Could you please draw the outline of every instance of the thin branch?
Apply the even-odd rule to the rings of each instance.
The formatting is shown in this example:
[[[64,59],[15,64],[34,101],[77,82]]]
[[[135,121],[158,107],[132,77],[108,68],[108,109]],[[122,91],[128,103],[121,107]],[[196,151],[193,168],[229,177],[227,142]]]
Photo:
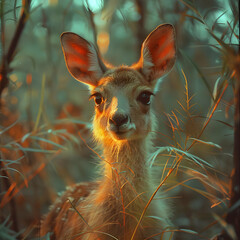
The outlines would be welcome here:
[[[99,50],[97,42],[97,30],[96,26],[94,22],[94,14],[91,10],[89,6],[89,4],[88,0],[86,2],[87,6],[86,11],[87,14],[92,28],[94,40],[94,44],[98,51],[99,53]]]
[[[17,233],[19,231],[17,218],[17,214],[16,203],[14,198],[11,198],[10,203],[11,219],[13,224],[12,226],[13,230]],[[7,171],[3,161],[0,161],[0,168],[1,176],[3,176],[3,182],[6,190],[8,190],[10,187],[11,186],[11,182]],[[0,153],[0,157],[2,160],[2,156]]]
[[[238,207],[234,208],[235,204],[239,201],[240,201],[240,146],[240,93],[240,67],[239,65],[237,69],[236,67],[235,81],[236,80],[235,88],[234,101],[235,106],[234,121],[234,148],[233,152],[234,158],[233,156],[234,163],[232,175],[231,180],[231,196],[230,200],[229,211],[226,218],[227,223],[233,226],[235,230],[238,239],[240,239],[240,208],[239,204]],[[240,47],[239,45],[239,49],[238,53],[240,57]],[[233,210],[230,209],[233,208]]]
[[[7,54],[6,59],[8,65],[12,60],[14,56],[15,51],[18,44],[24,28],[27,21],[29,17],[31,0],[23,0],[23,5],[21,10],[21,14],[16,30],[14,35],[11,41]]]
[[[138,12],[140,16],[140,17],[137,23],[137,25],[138,23],[136,32],[137,42],[137,51],[140,51],[142,43],[144,40],[146,36],[145,27],[145,14],[146,4],[144,0],[135,0],[136,7]]]
[[[9,70],[10,72],[9,66],[11,62],[12,61],[21,36],[27,21],[29,17],[30,8],[31,0],[23,0],[23,3],[21,11],[21,15],[13,37],[10,44],[9,48],[6,54],[7,55],[3,54],[3,57],[0,70],[0,77],[1,75],[0,84],[0,97],[1,97],[3,90],[8,86],[9,80],[7,74],[8,76]],[[2,11],[1,17],[2,33],[2,43],[4,47],[5,30],[4,32],[4,20],[3,13]],[[1,2],[2,6],[0,7],[4,7],[4,1]]]

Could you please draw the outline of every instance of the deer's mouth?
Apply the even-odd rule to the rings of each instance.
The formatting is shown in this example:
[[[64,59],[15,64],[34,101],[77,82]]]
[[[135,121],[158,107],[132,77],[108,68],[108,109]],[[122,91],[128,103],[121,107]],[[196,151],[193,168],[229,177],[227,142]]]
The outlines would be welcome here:
[[[112,137],[116,140],[121,140],[128,139],[128,138],[131,134],[131,130],[127,131],[123,131],[125,132],[121,131],[115,131],[117,132],[111,131],[111,133]]]
[[[109,125],[108,130],[112,136],[115,140],[121,140],[128,139],[132,134],[135,128],[133,125],[134,124],[129,124],[129,126],[121,127],[114,126],[110,126]]]

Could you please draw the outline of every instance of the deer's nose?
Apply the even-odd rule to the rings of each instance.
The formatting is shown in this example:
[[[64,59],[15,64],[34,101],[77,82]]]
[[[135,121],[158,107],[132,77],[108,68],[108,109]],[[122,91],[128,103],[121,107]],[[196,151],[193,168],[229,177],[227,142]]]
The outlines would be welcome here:
[[[109,119],[109,123],[114,125],[118,127],[119,127],[125,124],[129,121],[129,116],[124,114],[115,114]]]

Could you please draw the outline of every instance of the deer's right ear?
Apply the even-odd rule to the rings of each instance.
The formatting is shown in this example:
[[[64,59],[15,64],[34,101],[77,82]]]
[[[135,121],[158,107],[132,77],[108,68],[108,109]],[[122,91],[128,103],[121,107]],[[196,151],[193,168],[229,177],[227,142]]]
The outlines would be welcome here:
[[[69,71],[74,78],[83,83],[94,86],[97,86],[99,80],[102,76],[106,70],[106,67],[100,58],[98,53],[95,47],[90,43],[83,38],[74,33],[68,32],[64,32],[61,36],[61,42],[64,55],[66,64]]]

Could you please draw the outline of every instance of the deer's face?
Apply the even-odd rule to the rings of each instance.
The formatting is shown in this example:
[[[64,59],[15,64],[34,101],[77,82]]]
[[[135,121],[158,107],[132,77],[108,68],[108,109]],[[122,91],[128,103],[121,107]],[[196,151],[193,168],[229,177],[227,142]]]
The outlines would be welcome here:
[[[94,132],[97,139],[106,138],[111,138],[115,140],[128,140],[141,138],[145,137],[152,130],[151,115],[151,106],[153,91],[152,86],[145,81],[143,75],[136,70],[129,68],[122,68],[108,71],[100,81],[98,86],[92,89],[90,98],[94,98],[95,104]]]
[[[61,37],[62,46],[67,66],[70,73],[79,81],[88,85],[91,90],[91,97],[94,98],[96,105],[96,111],[94,119],[94,130],[95,136],[99,139],[129,140],[131,139],[144,138],[152,129],[152,122],[149,120],[152,119],[150,108],[152,95],[158,79],[170,71],[174,64],[176,52],[175,43],[175,35],[173,26],[168,24],[164,24],[157,27],[145,40],[142,45],[141,56],[137,63],[129,67],[121,67],[113,68],[105,64],[99,56],[98,52],[94,46],[83,38],[73,33],[63,33]]]

